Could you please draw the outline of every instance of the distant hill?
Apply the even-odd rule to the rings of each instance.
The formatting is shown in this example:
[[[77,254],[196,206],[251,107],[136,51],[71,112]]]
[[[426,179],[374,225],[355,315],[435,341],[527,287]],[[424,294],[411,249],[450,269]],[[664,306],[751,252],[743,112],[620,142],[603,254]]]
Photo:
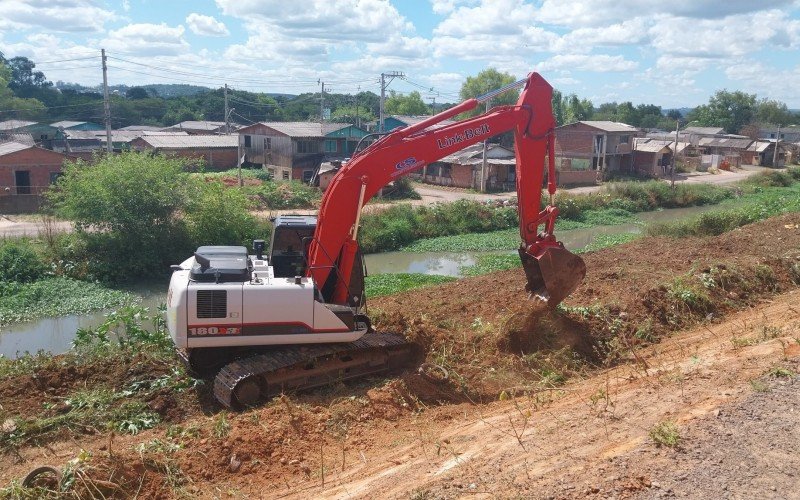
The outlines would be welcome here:
[[[142,86],[149,91],[154,91],[156,95],[166,98],[197,95],[212,90],[211,88],[200,86],[184,84],[150,84]]]

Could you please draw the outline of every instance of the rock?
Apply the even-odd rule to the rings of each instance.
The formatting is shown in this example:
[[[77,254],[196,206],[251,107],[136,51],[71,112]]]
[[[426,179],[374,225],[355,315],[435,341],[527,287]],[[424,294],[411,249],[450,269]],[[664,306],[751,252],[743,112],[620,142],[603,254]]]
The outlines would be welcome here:
[[[289,461],[289,465],[296,465],[300,464],[300,461],[296,459],[293,459]]]
[[[660,489],[660,483],[653,481],[650,484],[651,487],[656,489]]]
[[[233,473],[238,472],[241,467],[242,463],[242,461],[238,459],[235,453],[231,455],[229,462],[229,470]]]
[[[281,457],[279,461],[282,465],[286,465],[288,462],[288,461],[285,457]]]
[[[0,428],[1,431],[5,433],[10,433],[14,432],[17,428],[17,425],[14,419],[9,418],[5,420]]]

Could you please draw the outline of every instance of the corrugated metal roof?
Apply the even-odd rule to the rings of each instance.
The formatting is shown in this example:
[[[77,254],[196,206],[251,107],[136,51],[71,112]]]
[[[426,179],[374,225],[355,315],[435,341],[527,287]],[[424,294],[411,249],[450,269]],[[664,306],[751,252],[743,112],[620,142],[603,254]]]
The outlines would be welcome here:
[[[634,147],[634,151],[646,152],[650,152],[655,153],[660,152],[665,148],[671,151],[671,147],[672,143],[670,142],[655,140],[644,142],[637,142]]]
[[[0,141],[7,141],[20,143],[31,146],[35,146],[35,141],[33,137],[30,133],[5,133],[0,136]]]
[[[0,130],[13,130],[37,124],[37,122],[30,121],[16,120],[8,120],[0,122]]]
[[[578,122],[607,132],[637,132],[639,129],[633,126],[623,123],[619,122],[607,121],[589,121],[586,120]]]
[[[724,133],[724,128],[718,127],[701,127],[694,126],[690,127],[686,127],[683,131],[689,133],[703,135],[716,135]]]
[[[747,151],[752,151],[760,153],[764,152],[772,143],[768,141],[754,141],[747,149]]]
[[[63,120],[65,121],[60,121],[53,123],[49,124],[53,127],[58,128],[62,127],[66,129],[71,127],[78,126],[82,125],[87,123],[88,122],[79,121],[75,121]]]
[[[143,125],[129,125],[131,126],[122,127],[117,130],[125,131],[161,131],[164,127],[149,126]]]
[[[157,135],[155,136],[142,136],[140,139],[154,148],[165,149],[185,149],[238,148],[238,135]]]
[[[6,155],[34,147],[29,145],[24,144],[12,141],[0,143],[0,156]]]
[[[457,152],[442,158],[439,162],[455,164],[470,164],[477,156],[482,163],[483,144],[476,144],[467,147]],[[495,157],[489,159],[493,164],[505,159],[511,159],[511,163],[515,163],[515,156],[513,152],[497,144],[487,144],[487,153],[494,151]],[[499,154],[506,153],[500,157],[495,156]]]
[[[328,134],[351,126],[351,124],[345,123],[323,122],[325,123],[311,122],[261,122],[260,124],[275,130],[290,137],[297,138],[320,138],[324,137]]]
[[[189,134],[184,131],[164,131],[158,130],[154,131],[146,130],[114,130],[111,132],[112,142],[129,142],[138,137],[147,136],[188,136]],[[65,130],[65,136],[70,139],[78,139],[85,140],[96,139],[106,142],[106,131],[102,130],[85,131],[77,130]]]
[[[745,139],[726,137],[706,137],[699,140],[699,145],[705,147],[717,147],[737,149],[745,149],[753,142],[750,138]]]
[[[160,130],[168,130],[177,129],[211,131],[215,131],[225,126],[225,122],[207,121],[184,121]],[[235,130],[239,124],[231,123],[231,129]]]

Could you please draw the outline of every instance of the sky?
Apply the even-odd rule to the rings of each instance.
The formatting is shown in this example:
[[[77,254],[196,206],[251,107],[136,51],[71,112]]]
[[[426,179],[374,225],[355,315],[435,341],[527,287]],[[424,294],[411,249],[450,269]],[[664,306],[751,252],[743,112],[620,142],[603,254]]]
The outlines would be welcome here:
[[[49,80],[95,85],[102,82],[100,48],[107,49],[109,84],[184,83],[218,88],[226,83],[235,89],[294,94],[319,91],[322,82],[329,93],[380,92],[379,77],[382,72],[402,71],[405,77],[393,79],[388,88],[402,94],[417,90],[427,102],[459,102],[458,93],[465,78],[491,67],[523,79],[530,71],[538,71],[558,90],[592,100],[595,105],[610,101],[656,104],[666,108],[702,105],[717,89],[739,90],[784,102],[791,108],[800,108],[800,0],[535,0],[0,0],[0,50],[8,58],[22,55],[33,60]]]

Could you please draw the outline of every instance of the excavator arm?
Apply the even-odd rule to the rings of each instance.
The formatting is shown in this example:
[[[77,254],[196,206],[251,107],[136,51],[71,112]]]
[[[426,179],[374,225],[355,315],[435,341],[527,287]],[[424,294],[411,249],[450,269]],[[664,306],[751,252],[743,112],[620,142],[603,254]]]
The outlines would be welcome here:
[[[478,98],[473,98],[417,124],[397,130],[382,137],[341,167],[323,196],[314,237],[310,244],[308,273],[320,287],[329,292],[323,297],[326,302],[346,304],[350,297],[350,280],[358,251],[357,236],[361,209],[382,187],[399,178],[466,147],[507,131],[514,130],[516,159],[516,182],[521,238],[520,255],[528,281],[527,290],[555,306],[581,282],[585,274],[585,267],[581,259],[565,250],[553,235],[553,228],[558,211],[552,204],[552,196],[555,192],[553,141],[552,87],[537,73],[531,73],[527,79],[516,83],[525,85],[515,106],[497,106],[487,113],[438,128],[431,127],[458,114],[474,109],[481,101],[509,89],[512,85]],[[549,159],[548,190],[551,201],[544,210],[539,210],[546,155]]]

